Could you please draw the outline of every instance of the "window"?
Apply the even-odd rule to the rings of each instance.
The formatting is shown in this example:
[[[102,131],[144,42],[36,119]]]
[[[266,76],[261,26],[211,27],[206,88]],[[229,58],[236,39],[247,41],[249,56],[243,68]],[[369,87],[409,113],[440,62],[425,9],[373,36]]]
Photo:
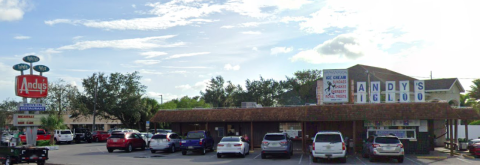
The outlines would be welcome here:
[[[189,139],[196,139],[205,138],[204,133],[202,132],[191,132],[190,134],[189,132],[186,138]]]
[[[279,131],[282,132],[286,132],[288,130],[292,130],[301,131],[301,123],[280,123],[279,127]]]
[[[223,137],[224,135],[224,127],[218,127],[218,132],[217,130],[218,136],[219,137]]]
[[[367,132],[367,136],[375,135],[380,136],[394,135],[400,139],[416,139],[416,130],[414,129],[369,129]]]
[[[61,131],[60,134],[71,134],[71,131]]]
[[[263,139],[268,140],[274,140],[272,141],[280,140],[284,140],[285,138],[285,136],[283,135],[265,135],[265,138]]]
[[[113,134],[109,137],[112,138],[123,138],[126,136],[123,134]]]
[[[316,142],[328,142],[333,143],[342,142],[341,136],[338,134],[317,134],[315,141]]]
[[[395,137],[377,137],[375,140],[376,143],[391,144],[395,144],[400,143],[399,139]]]
[[[241,140],[239,138],[235,137],[224,137],[226,138],[222,138],[221,142],[238,142]]]
[[[37,135],[45,135],[45,132],[42,130],[43,131],[39,130],[37,131]]]
[[[154,139],[166,139],[166,135],[155,135],[151,138]]]

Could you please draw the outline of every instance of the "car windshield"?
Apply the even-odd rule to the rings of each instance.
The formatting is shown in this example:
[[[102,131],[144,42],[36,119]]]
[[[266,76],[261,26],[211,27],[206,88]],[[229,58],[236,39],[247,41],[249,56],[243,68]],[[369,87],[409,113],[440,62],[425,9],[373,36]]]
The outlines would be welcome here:
[[[61,131],[60,134],[71,134],[71,131]]]
[[[155,135],[151,138],[154,139],[166,139],[166,135]]]
[[[240,138],[236,137],[225,137],[223,138],[222,138],[221,142],[239,142],[240,140]]]
[[[264,139],[267,140],[274,140],[272,141],[284,140],[285,138],[285,136],[283,135],[266,135]]]
[[[204,138],[204,133],[202,132],[192,132],[188,133],[188,134],[186,138],[189,139],[197,139]]]
[[[108,132],[100,132],[100,134],[108,134]]]
[[[341,136],[338,134],[318,134],[316,137],[315,142],[328,142],[333,143],[342,142]]]
[[[376,143],[391,144],[395,144],[400,143],[399,139],[396,137],[377,137],[375,140]]]
[[[125,138],[125,135],[123,134],[113,134],[109,137],[112,138]]]

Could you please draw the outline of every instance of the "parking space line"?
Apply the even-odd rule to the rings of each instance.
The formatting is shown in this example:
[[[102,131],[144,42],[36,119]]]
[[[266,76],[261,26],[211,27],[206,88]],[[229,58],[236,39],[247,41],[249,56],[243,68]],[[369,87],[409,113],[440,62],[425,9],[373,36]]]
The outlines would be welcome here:
[[[421,164],[405,156],[404,157],[404,158],[410,161],[415,163],[415,164],[419,165]]]
[[[461,161],[465,162],[469,164],[473,164],[469,161],[458,158],[455,158]]]
[[[303,156],[303,154],[302,154],[298,164],[301,164]]]
[[[261,153],[257,155],[254,159],[256,159],[259,155],[260,157]]]
[[[310,165],[312,164],[312,159],[310,153],[309,155],[309,160],[310,164],[309,162]]]
[[[366,165],[366,163],[364,163],[358,156],[354,156],[364,165]]]

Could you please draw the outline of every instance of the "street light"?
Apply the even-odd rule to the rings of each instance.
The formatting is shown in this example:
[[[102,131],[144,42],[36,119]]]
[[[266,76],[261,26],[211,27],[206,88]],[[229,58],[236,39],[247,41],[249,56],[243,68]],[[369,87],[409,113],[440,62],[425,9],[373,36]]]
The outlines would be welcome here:
[[[158,95],[161,96],[161,104],[163,104],[163,96],[162,95]]]

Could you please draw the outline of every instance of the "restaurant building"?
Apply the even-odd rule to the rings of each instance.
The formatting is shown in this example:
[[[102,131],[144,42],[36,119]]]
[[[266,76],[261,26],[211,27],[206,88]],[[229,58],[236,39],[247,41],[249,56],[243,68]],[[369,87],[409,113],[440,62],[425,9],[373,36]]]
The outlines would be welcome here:
[[[317,83],[317,96],[318,104],[313,106],[277,107],[222,109],[180,110],[161,110],[150,121],[155,122],[170,122],[173,131],[183,135],[192,130],[209,130],[216,143],[220,141],[223,136],[232,135],[246,135],[250,137],[253,147],[260,147],[264,135],[269,132],[285,132],[294,138],[294,149],[307,152],[317,131],[330,130],[340,131],[348,140],[347,146],[357,152],[361,151],[363,141],[370,135],[376,134],[380,135],[392,133],[399,137],[404,145],[406,153],[427,154],[432,150],[435,145],[441,145],[445,142],[446,124],[452,129],[455,122],[459,120],[479,120],[480,116],[476,111],[468,108],[458,108],[460,92],[465,91],[457,79],[418,80],[386,69],[362,65],[356,65],[347,69],[339,70],[324,70],[324,78]],[[452,136],[456,127],[447,133]]]

